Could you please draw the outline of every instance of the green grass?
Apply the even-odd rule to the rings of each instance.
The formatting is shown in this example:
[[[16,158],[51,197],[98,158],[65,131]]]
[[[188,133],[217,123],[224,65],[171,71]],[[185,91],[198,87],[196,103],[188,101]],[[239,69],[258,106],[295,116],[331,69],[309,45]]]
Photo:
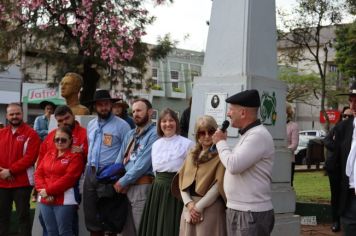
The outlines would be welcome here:
[[[313,172],[296,172],[294,178],[294,189],[296,193],[298,203],[299,202],[310,202],[325,203],[329,203],[330,199],[330,190],[329,185],[328,176],[326,176],[324,171],[317,171]]]

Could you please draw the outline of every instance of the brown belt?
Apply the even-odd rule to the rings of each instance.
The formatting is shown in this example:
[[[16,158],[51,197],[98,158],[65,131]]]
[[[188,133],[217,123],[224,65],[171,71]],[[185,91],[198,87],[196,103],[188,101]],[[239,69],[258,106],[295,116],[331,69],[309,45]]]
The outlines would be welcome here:
[[[153,176],[149,175],[143,175],[145,176],[141,176],[139,179],[138,178],[134,184],[135,185],[147,184],[151,184],[153,182],[154,178]]]

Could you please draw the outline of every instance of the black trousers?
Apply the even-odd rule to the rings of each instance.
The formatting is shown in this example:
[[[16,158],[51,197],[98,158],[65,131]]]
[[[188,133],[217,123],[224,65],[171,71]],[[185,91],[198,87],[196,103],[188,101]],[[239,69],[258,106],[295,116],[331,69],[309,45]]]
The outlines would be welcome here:
[[[85,222],[87,230],[91,232],[99,232],[104,230],[101,224],[98,219],[98,217],[99,211],[97,207],[97,203],[99,199],[97,192],[97,188],[99,187],[99,184],[96,178],[96,170],[92,169],[92,167],[88,166],[86,168],[83,189],[83,206],[85,218]]]
[[[18,188],[0,188],[0,236],[8,236],[9,234],[10,219],[11,215],[13,202],[15,202],[17,218],[18,218],[18,224],[19,236],[31,236],[32,222],[30,215],[30,198],[32,190],[32,187],[20,187]]]
[[[294,176],[295,170],[295,162],[291,162],[291,186],[293,187]]]
[[[340,217],[338,212],[339,208],[340,195],[341,187],[340,189],[341,184],[341,180],[338,174],[333,171],[327,171],[328,176],[329,180],[331,196],[331,202],[332,218],[333,222],[338,222],[340,221]]]
[[[346,205],[345,211],[341,217],[342,225],[343,225],[344,233],[345,236],[354,236],[356,231],[356,196],[354,190],[353,191],[352,189],[353,193],[350,191]]]

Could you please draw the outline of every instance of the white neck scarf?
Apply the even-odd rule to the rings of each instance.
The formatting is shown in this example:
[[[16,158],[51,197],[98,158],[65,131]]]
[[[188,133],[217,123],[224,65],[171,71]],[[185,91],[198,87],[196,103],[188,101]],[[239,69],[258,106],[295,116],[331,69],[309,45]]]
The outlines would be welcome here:
[[[353,121],[353,131],[351,148],[347,159],[346,168],[346,175],[350,178],[352,174],[353,176],[353,181],[354,185],[355,185],[356,177],[356,168],[355,164],[356,156],[356,117]],[[356,186],[354,186],[355,189]]]

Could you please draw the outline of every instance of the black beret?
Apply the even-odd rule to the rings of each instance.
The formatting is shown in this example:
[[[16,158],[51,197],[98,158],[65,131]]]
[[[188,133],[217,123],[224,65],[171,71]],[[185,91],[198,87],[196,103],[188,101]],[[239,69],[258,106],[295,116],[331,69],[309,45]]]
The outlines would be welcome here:
[[[246,90],[231,96],[226,99],[225,101],[228,103],[239,105],[245,107],[260,107],[260,98],[259,93],[257,90],[253,89],[251,90]]]

